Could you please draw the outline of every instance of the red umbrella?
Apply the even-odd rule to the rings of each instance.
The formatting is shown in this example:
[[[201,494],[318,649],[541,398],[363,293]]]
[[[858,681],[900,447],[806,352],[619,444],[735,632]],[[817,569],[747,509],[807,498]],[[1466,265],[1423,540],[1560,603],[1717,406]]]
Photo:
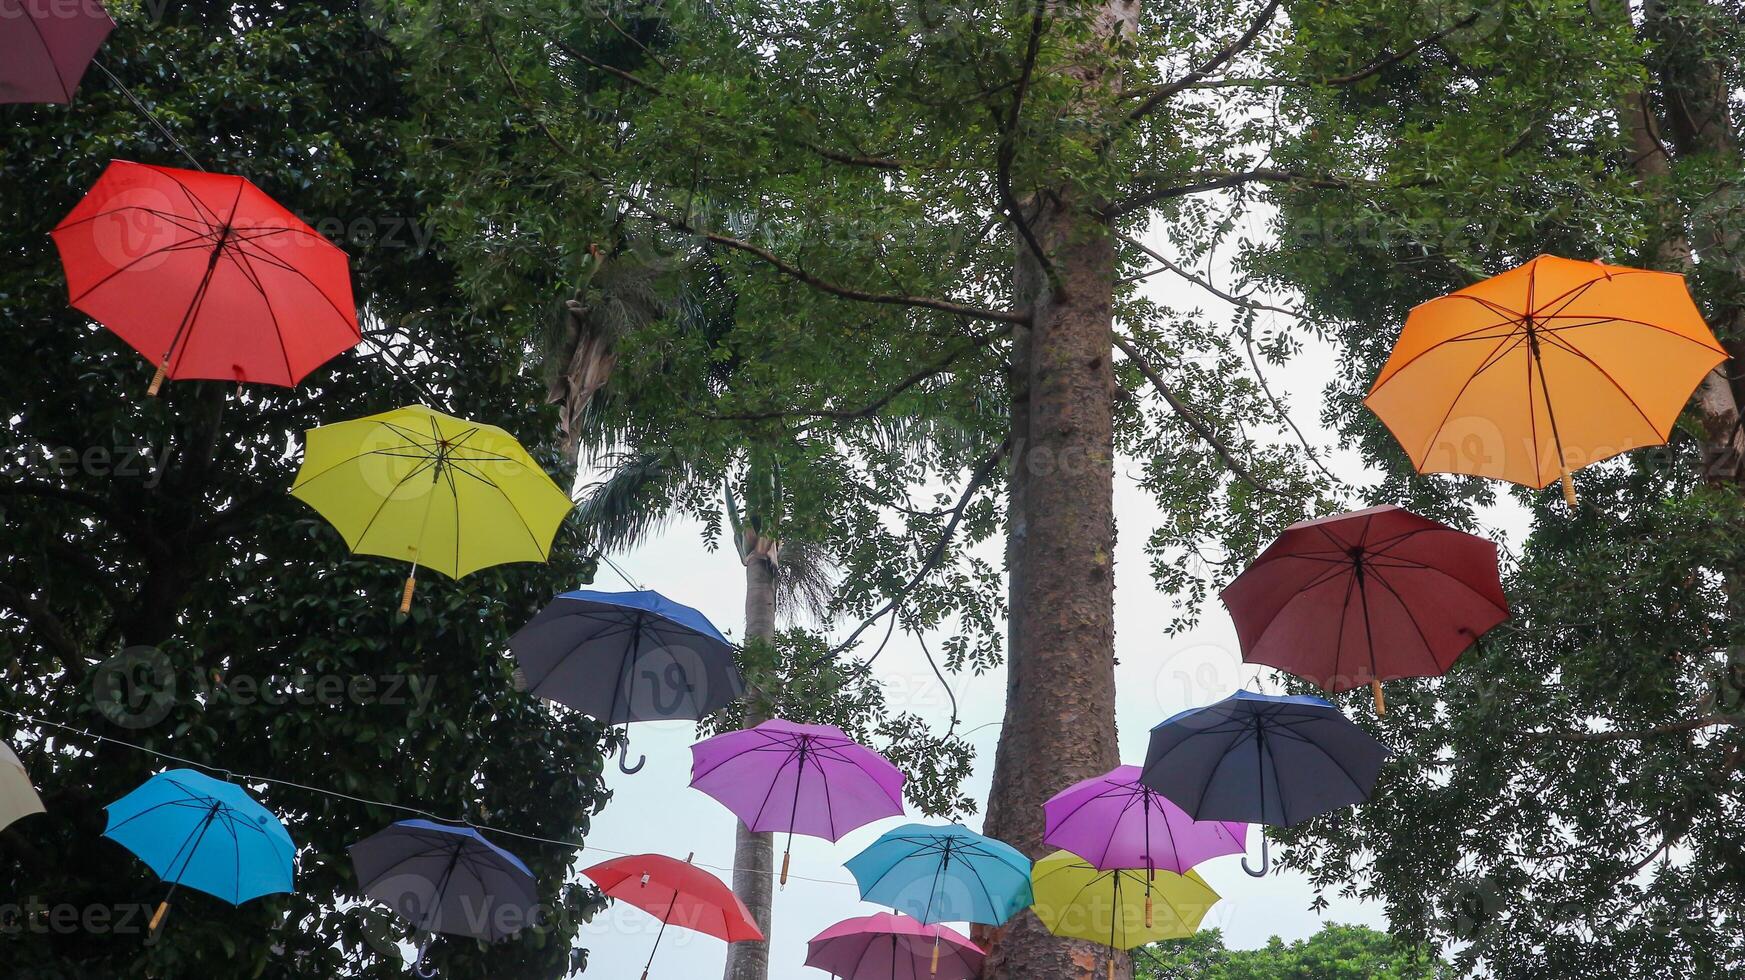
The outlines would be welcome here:
[[[1222,599],[1234,618],[1245,662],[1273,665],[1335,693],[1370,684],[1378,712],[1386,712],[1380,682],[1393,678],[1443,675],[1475,638],[1509,616],[1499,577],[1497,549],[1492,542],[1448,527],[1395,506],[1382,506],[1293,524],[1223,591]]]
[[[294,386],[313,369],[360,341],[346,254],[242,177],[113,161],[86,196],[51,233],[60,252],[73,305],[100,322],[160,367],[149,391],[155,395],[164,377],[228,380]]]
[[[0,0],[0,103],[69,103],[94,55],[116,24],[97,0],[69,3],[62,0]]]
[[[749,910],[719,878],[692,865],[689,858],[683,862],[662,855],[644,854],[613,859],[583,871],[606,895],[652,913],[663,923],[641,977],[645,980],[667,925],[675,925],[731,942],[763,939],[765,936],[752,921]]]

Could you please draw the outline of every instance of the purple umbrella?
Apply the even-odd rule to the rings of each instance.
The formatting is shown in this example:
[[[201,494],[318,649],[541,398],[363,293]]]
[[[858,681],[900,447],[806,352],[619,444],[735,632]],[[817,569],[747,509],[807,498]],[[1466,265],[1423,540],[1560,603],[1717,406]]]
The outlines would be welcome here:
[[[789,853],[794,833],[837,841],[848,832],[875,820],[903,814],[902,792],[905,776],[883,756],[850,740],[842,730],[828,725],[801,725],[773,718],[751,729],[723,734],[693,745],[692,786],[719,800],[740,818],[752,832],[788,832]],[[785,852],[781,876],[784,886],[788,876],[789,854]]]
[[[84,0],[74,3],[48,3],[41,0],[0,0],[0,103],[69,103],[95,53],[116,25],[97,0]]]
[[[841,921],[810,940],[805,964],[845,980],[919,980],[932,964],[929,976],[945,980],[972,980],[980,974],[985,952],[967,938],[943,925],[925,925],[913,918],[882,913]]]
[[[1104,775],[1080,782],[1058,793],[1045,803],[1045,843],[1073,853],[1099,870],[1146,869],[1147,873],[1146,928],[1150,928],[1150,881],[1158,869],[1182,875],[1208,858],[1245,852],[1247,824],[1233,821],[1197,821],[1160,793],[1140,783],[1141,767],[1121,766]]]

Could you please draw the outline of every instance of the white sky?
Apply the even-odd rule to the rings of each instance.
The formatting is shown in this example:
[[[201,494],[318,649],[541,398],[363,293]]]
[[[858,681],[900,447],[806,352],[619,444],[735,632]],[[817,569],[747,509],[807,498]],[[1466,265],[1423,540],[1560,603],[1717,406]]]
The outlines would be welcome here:
[[[1145,493],[1125,474],[1139,472],[1129,459],[1117,465],[1115,510],[1121,533],[1116,551],[1117,705],[1121,758],[1129,764],[1143,761],[1149,727],[1179,710],[1216,701],[1247,682],[1255,670],[1242,664],[1234,630],[1222,607],[1214,603],[1193,633],[1172,639],[1163,633],[1172,611],[1168,598],[1154,589],[1142,545],[1161,517]],[[648,753],[648,766],[632,777],[607,764],[607,780],[615,796],[586,837],[590,846],[621,852],[660,852],[682,858],[693,850],[699,863],[724,870],[732,864],[735,818],[716,801],[689,787],[691,723],[641,723],[633,728],[633,754]],[[843,862],[903,820],[895,817],[858,830],[834,845],[817,839],[795,838],[792,873],[821,881],[792,879],[776,896],[771,941],[771,980],[822,978],[826,974],[803,966],[807,939],[842,919],[885,910],[861,901]],[[1230,947],[1255,948],[1277,935],[1287,941],[1306,938],[1330,921],[1388,927],[1381,907],[1329,894],[1325,914],[1309,911],[1314,892],[1302,875],[1276,873],[1258,880],[1242,872],[1239,856],[1227,856],[1203,864],[1199,872],[1223,897],[1203,925],[1221,928]],[[614,559],[642,584],[703,611],[733,639],[742,632],[743,572],[730,549],[708,553],[696,524],[674,524],[656,541]],[[650,914],[619,904],[585,927],[581,941],[591,949],[589,976],[637,977],[647,960],[658,925]],[[977,749],[975,773],[965,788],[980,803],[987,799],[1005,687],[1004,670],[980,677],[952,676],[962,724]],[[876,665],[893,710],[914,710],[942,728],[949,718],[949,703],[916,644],[899,633]],[[1300,358],[1267,378],[1317,448],[1337,445],[1319,424],[1323,388],[1333,376],[1334,350],[1311,342]],[[650,975],[651,980],[711,980],[722,972],[727,946],[716,939],[668,929]],[[1155,298],[1182,308],[1200,308],[1210,317],[1228,318],[1229,306],[1165,272],[1147,284]],[[1506,504],[1488,520],[1517,542],[1526,522],[1519,506]],[[1355,484],[1366,482],[1354,454],[1334,452],[1327,458],[1335,472]],[[604,566],[597,585],[610,589],[625,586]],[[583,852],[582,867],[611,855]],[[1258,861],[1258,836],[1250,835],[1250,850]],[[1000,542],[994,541],[988,557],[998,562]],[[1267,229],[1256,226],[1248,234],[1262,238]],[[966,822],[979,830],[980,814]]]

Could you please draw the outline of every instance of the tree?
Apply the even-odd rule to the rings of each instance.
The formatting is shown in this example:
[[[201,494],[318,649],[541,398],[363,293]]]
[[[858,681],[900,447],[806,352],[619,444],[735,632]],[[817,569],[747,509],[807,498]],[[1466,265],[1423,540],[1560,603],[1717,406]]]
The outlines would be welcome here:
[[[511,662],[494,651],[553,594],[590,574],[573,527],[560,536],[550,564],[494,568],[457,583],[427,580],[408,619],[394,615],[403,568],[348,554],[337,533],[286,492],[295,471],[297,430],[420,401],[508,427],[563,481],[567,468],[536,437],[553,429],[529,366],[535,343],[525,321],[498,311],[475,312],[452,287],[454,272],[421,216],[428,191],[409,176],[409,149],[394,128],[412,109],[397,78],[405,66],[350,3],[110,3],[121,24],[100,57],[205,168],[245,175],[349,250],[368,340],[293,391],[202,382],[172,382],[159,400],[142,397],[151,366],[70,307],[48,231],[114,156],[192,166],[95,70],[71,107],[0,106],[7,138],[0,154],[9,207],[0,231],[0,310],[12,328],[13,352],[0,367],[7,445],[0,461],[0,522],[8,556],[0,573],[0,647],[9,666],[0,687],[0,734],[19,749],[50,810],[0,831],[0,884],[13,908],[0,944],[8,975],[53,978],[136,976],[401,977],[407,928],[359,900],[344,847],[409,813],[359,800],[387,801],[541,837],[578,839],[603,801],[601,731],[590,721],[563,721],[511,686]],[[147,942],[144,922],[165,888],[130,854],[102,838],[103,807],[173,761],[41,724],[21,714],[282,783],[247,785],[284,820],[300,847],[296,894],[231,907],[184,890],[156,940]],[[500,838],[534,868],[548,915],[514,941],[491,947],[452,938],[436,944],[432,959],[448,977],[566,976],[580,923],[600,907],[597,892],[567,880],[573,849]]]
[[[1387,721],[1370,721],[1399,753],[1376,797],[1343,825],[1322,824],[1292,836],[1291,860],[1323,886],[1384,901],[1397,934],[1449,944],[1461,966],[1499,976],[1735,976],[1745,959],[1736,917],[1744,865],[1734,813],[1745,790],[1745,737],[1737,715],[1745,505],[1741,492],[1742,272],[1737,243],[1739,53],[1745,41],[1736,4],[1695,1],[1630,5],[1600,1],[1502,6],[1486,14],[1486,31],[1445,44],[1334,99],[1308,91],[1280,93],[1280,110],[1305,120],[1301,137],[1280,156],[1282,166],[1350,169],[1378,188],[1362,198],[1281,193],[1280,245],[1254,257],[1257,271],[1303,288],[1308,310],[1340,344],[1346,369],[1333,387],[1332,420],[1386,475],[1374,495],[1465,521],[1498,490],[1475,480],[1418,477],[1359,401],[1410,305],[1544,252],[1685,272],[1697,301],[1733,357],[1703,383],[1669,445],[1580,472],[1582,507],[1571,512],[1549,494],[1510,490],[1508,497],[1532,508],[1532,530],[1508,569],[1514,617],[1465,656],[1447,681],[1402,687]],[[1304,75],[1328,72],[1385,4],[1342,4],[1337,15],[1304,22],[1294,54]]]
[[[803,430],[817,453],[870,446],[880,420],[930,416],[962,427],[956,447],[924,446],[911,480],[948,478],[964,491],[903,524],[924,526],[921,549],[889,549],[891,523],[833,509],[854,524],[837,608],[852,614],[888,609],[923,627],[968,608],[939,587],[982,525],[958,519],[1005,491],[1008,705],[985,828],[1033,854],[1042,854],[1040,804],[1057,789],[1114,765],[1112,468],[1117,450],[1133,455],[1170,519],[1150,536],[1157,578],[1182,602],[1185,618],[1238,558],[1302,512],[1330,508],[1327,480],[1298,450],[1262,377],[1254,336],[1219,331],[1199,310],[1172,310],[1137,296],[1135,281],[1167,271],[1201,284],[1218,302],[1253,308],[1191,270],[1234,233],[1229,216],[1211,203],[1278,185],[1362,195],[1368,184],[1343,174],[1276,168],[1261,153],[1282,131],[1263,111],[1270,84],[1342,89],[1399,66],[1478,20],[1387,10],[1336,72],[1271,79],[1260,75],[1290,35],[1279,2],[1141,5],[1127,0],[1022,4],[679,4],[631,9],[658,22],[658,48],[619,19],[625,9],[536,0],[483,6],[412,0],[397,4],[396,38],[417,54],[429,107],[443,119],[438,149],[457,149],[468,165],[445,164],[457,221],[477,228],[489,286],[528,272],[573,279],[585,246],[632,226],[675,247],[717,249],[738,297],[740,325],[725,350],[751,366],[725,395],[698,408],[677,399],[675,428],[693,435],[725,417],[787,435]],[[1103,961],[1093,946],[1057,940],[1028,914],[991,936],[990,976],[1082,976]],[[662,361],[691,352],[655,326],[620,347],[619,355]],[[1158,217],[1179,233],[1173,258],[1134,240]],[[973,621],[973,663],[991,663],[993,618]],[[609,37],[639,39],[629,61],[592,53]],[[885,484],[867,498],[904,506]]]
[[[1328,924],[1312,937],[1286,944],[1276,936],[1261,950],[1229,950],[1224,947],[1219,929],[1204,930],[1187,939],[1155,944],[1145,948],[1137,958],[1136,980],[1432,980],[1449,974],[1446,964],[1428,951],[1367,927]]]

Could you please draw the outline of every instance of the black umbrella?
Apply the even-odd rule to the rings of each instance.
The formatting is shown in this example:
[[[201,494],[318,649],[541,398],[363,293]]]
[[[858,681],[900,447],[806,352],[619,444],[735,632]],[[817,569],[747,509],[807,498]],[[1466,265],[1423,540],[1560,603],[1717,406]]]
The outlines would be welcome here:
[[[1343,806],[1367,800],[1390,749],[1343,716],[1330,702],[1312,696],[1275,696],[1240,691],[1217,703],[1179,713],[1153,728],[1140,782],[1167,796],[1196,820],[1239,821],[1289,827]],[[1263,864],[1257,876],[1266,873],[1267,851],[1263,832]]]
[[[696,720],[728,705],[742,695],[745,684],[735,662],[733,647],[701,613],[652,591],[622,592],[575,591],[561,594],[509,640],[531,692],[581,711],[609,725],[652,720]],[[627,744],[620,756],[620,767],[627,772],[637,772],[643,765],[627,766]]]
[[[531,922],[537,899],[534,876],[518,858],[486,840],[474,829],[417,819],[401,821],[348,848],[363,893],[384,903],[423,933],[445,933],[496,942],[517,932]],[[435,974],[425,963],[429,939],[421,944],[415,971],[427,978]]]

